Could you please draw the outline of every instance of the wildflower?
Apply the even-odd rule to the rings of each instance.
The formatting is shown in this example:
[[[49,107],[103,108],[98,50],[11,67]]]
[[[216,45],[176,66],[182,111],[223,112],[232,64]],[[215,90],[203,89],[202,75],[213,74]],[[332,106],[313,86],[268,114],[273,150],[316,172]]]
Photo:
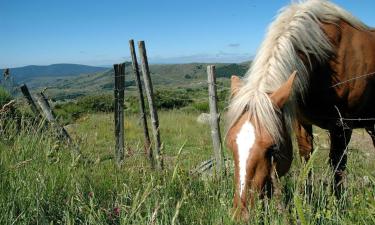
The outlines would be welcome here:
[[[115,207],[113,210],[115,215],[118,216],[120,215],[120,208],[119,207]]]

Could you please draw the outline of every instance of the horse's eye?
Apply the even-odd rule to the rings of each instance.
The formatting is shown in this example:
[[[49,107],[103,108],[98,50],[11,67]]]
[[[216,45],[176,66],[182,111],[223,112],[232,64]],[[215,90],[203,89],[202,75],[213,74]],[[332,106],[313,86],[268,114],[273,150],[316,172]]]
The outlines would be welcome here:
[[[277,148],[278,148],[276,144],[275,144],[271,146],[267,149],[267,155],[270,157],[274,155],[277,150]]]
[[[274,151],[275,150],[277,149],[277,145],[275,144],[270,147],[269,148],[269,149]]]

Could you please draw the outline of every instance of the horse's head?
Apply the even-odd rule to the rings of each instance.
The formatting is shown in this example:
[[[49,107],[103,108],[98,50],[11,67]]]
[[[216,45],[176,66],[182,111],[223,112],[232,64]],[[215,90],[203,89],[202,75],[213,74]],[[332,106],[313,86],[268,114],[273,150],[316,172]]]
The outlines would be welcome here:
[[[272,177],[276,175],[283,175],[288,171],[292,160],[292,148],[290,136],[287,131],[282,114],[282,110],[290,95],[296,72],[294,72],[286,82],[274,92],[268,95],[273,104],[274,110],[279,111],[278,115],[283,127],[281,128],[283,140],[276,144],[274,138],[268,133],[264,124],[260,124],[259,120],[246,109],[236,122],[229,128],[227,136],[227,145],[233,152],[235,164],[235,181],[236,187],[234,203],[236,208],[241,208],[243,213],[247,213],[246,208],[248,199],[252,204],[254,197],[254,192],[262,193],[267,188],[272,186]],[[231,92],[232,96],[237,95],[242,85],[242,81],[237,76],[232,76],[231,81]]]

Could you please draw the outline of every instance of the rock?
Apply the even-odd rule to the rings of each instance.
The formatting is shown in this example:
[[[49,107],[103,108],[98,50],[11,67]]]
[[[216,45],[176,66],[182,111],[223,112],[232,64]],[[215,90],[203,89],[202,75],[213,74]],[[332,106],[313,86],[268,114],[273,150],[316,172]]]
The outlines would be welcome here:
[[[67,124],[69,125],[65,125],[64,128],[69,132],[71,132],[77,129],[78,125],[79,124]]]
[[[209,124],[210,122],[210,114],[206,113],[201,113],[197,118],[197,122],[201,124]]]

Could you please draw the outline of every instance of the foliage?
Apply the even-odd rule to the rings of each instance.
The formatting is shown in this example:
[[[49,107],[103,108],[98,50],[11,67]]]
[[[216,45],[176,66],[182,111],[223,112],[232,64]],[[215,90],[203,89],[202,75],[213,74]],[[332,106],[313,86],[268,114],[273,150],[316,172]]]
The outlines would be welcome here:
[[[59,93],[54,95],[51,99],[53,101],[62,101],[67,100],[76,99],[80,97],[83,97],[84,95],[83,93],[79,92],[75,92],[73,93]]]
[[[83,95],[97,95],[98,91],[104,94],[112,94],[113,91],[114,75],[113,69],[109,69],[108,71],[95,73],[70,76],[62,76],[42,77],[35,77],[28,81],[28,86],[32,89],[43,89],[44,87],[48,87],[49,96],[54,99],[59,100],[75,99]],[[174,89],[179,87],[190,88],[196,88],[203,85],[206,86],[207,76],[206,68],[210,64],[194,63],[187,64],[163,64],[159,65],[151,63],[150,68],[151,77],[155,90],[160,88],[169,88]],[[216,68],[217,77],[228,79],[232,74],[243,75],[248,68],[249,63],[234,64],[220,63],[214,64]],[[125,74],[125,86],[133,91],[135,86],[134,77],[131,66],[131,63],[126,63]]]
[[[87,112],[108,112],[113,111],[114,107],[114,100],[112,95],[97,95],[95,96],[86,96],[79,99],[78,99],[77,103],[83,108],[87,110]]]
[[[185,108],[185,111],[206,112],[208,111],[208,104],[207,87],[189,88],[170,88],[168,89],[160,87],[156,89],[154,96],[154,100],[157,110],[171,110]],[[73,122],[86,113],[101,112],[112,112],[114,108],[114,103],[113,94],[104,94],[100,95],[91,95],[79,97],[74,101],[65,102],[56,104],[54,109],[59,118],[64,124]],[[139,113],[139,101],[135,91],[126,91],[124,106],[125,112],[130,114]],[[218,90],[218,105],[220,110],[223,110],[225,104],[228,97],[228,93],[227,89],[221,90]],[[148,112],[147,98],[144,96],[146,112]],[[225,85],[221,82],[217,82],[221,85]]]
[[[249,68],[248,65],[240,64],[228,64],[230,65],[225,65],[216,69],[216,73],[217,77],[225,77],[230,78],[232,75],[243,76]]]
[[[114,107],[114,101],[112,95],[95,95],[91,96],[86,96],[78,98],[74,103],[73,101],[65,103],[55,104],[54,110],[61,122],[65,124],[73,122],[86,113],[103,112],[109,112],[113,111]]]
[[[169,90],[165,89],[163,90],[157,90],[155,93],[155,97],[156,107],[159,109],[176,109],[184,107],[193,102],[186,90],[181,89],[173,90]]]
[[[3,105],[7,103],[13,99],[12,97],[7,90],[6,90],[2,87],[0,85],[0,107],[1,109]]]

